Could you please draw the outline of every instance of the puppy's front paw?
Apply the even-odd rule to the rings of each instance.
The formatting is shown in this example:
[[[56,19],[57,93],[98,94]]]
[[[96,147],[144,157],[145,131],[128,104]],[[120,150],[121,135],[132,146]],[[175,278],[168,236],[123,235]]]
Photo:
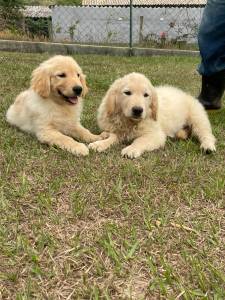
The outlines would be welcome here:
[[[87,146],[81,143],[75,145],[71,148],[71,152],[76,155],[79,156],[87,156],[89,154],[89,150]]]
[[[203,141],[201,144],[201,146],[200,146],[203,151],[207,154],[211,153],[216,151],[215,142],[216,141],[210,140],[205,140],[207,141]]]
[[[123,157],[131,158],[131,159],[139,157],[141,155],[141,151],[133,146],[131,145],[123,149],[121,153]]]
[[[88,146],[88,148],[98,152],[102,152],[106,150],[107,148],[107,147],[103,140],[101,141],[97,141],[93,143],[90,143]]]

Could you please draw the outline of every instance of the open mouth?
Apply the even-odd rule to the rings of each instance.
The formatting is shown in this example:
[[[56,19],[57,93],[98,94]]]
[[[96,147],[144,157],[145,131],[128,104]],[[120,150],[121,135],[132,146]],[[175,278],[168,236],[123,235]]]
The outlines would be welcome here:
[[[59,89],[58,91],[59,95],[63,97],[64,99],[64,100],[73,105],[77,104],[78,100],[78,96],[75,95],[71,96],[67,96],[63,94]]]

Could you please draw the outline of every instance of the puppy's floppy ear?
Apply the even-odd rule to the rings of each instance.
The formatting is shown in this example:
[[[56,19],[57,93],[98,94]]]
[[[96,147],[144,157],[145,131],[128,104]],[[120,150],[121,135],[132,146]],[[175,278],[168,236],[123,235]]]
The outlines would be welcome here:
[[[88,93],[88,89],[86,81],[86,76],[85,75],[81,73],[80,75],[80,79],[82,86],[83,90],[82,91],[82,97],[86,97],[84,96]]]
[[[39,67],[34,70],[32,74],[31,85],[32,89],[43,98],[47,98],[50,94],[50,75],[48,71],[44,66],[40,65]]]
[[[154,87],[152,85],[151,88],[151,95],[150,100],[151,98],[150,109],[150,116],[153,120],[157,121],[158,105],[158,99],[156,91]]]
[[[117,108],[116,101],[116,90],[114,84],[113,84],[107,92],[105,96],[106,106],[105,106],[106,108],[106,112],[108,116],[109,116],[116,112],[116,106]]]
[[[121,78],[118,79],[114,81],[114,82],[108,90],[104,98],[105,100],[105,107],[107,115],[109,115],[109,116],[119,111],[118,103],[117,102],[118,92],[120,88],[121,82],[122,82]]]

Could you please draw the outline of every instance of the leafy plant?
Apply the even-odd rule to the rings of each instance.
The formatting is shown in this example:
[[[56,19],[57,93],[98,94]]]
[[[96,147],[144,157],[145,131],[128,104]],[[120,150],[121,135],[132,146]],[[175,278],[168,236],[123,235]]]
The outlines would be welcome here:
[[[24,0],[0,0],[0,26],[1,30],[8,29],[12,30],[19,27],[18,25],[21,23],[22,17],[22,13],[20,9],[23,8],[24,4]]]
[[[76,22],[69,27],[69,32],[71,41],[73,41],[75,32],[76,29],[78,24],[79,24],[79,23],[78,19]]]

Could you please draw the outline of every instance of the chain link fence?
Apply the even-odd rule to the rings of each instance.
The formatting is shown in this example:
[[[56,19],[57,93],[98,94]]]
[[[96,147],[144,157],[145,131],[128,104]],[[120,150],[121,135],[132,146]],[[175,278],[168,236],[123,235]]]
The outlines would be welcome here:
[[[0,8],[0,39],[7,39],[26,40],[97,45],[166,48],[197,49],[197,35],[203,9],[206,1],[200,0],[118,0],[111,1],[100,0],[82,0],[82,6],[26,6],[22,8],[17,8],[7,11],[4,7]]]

